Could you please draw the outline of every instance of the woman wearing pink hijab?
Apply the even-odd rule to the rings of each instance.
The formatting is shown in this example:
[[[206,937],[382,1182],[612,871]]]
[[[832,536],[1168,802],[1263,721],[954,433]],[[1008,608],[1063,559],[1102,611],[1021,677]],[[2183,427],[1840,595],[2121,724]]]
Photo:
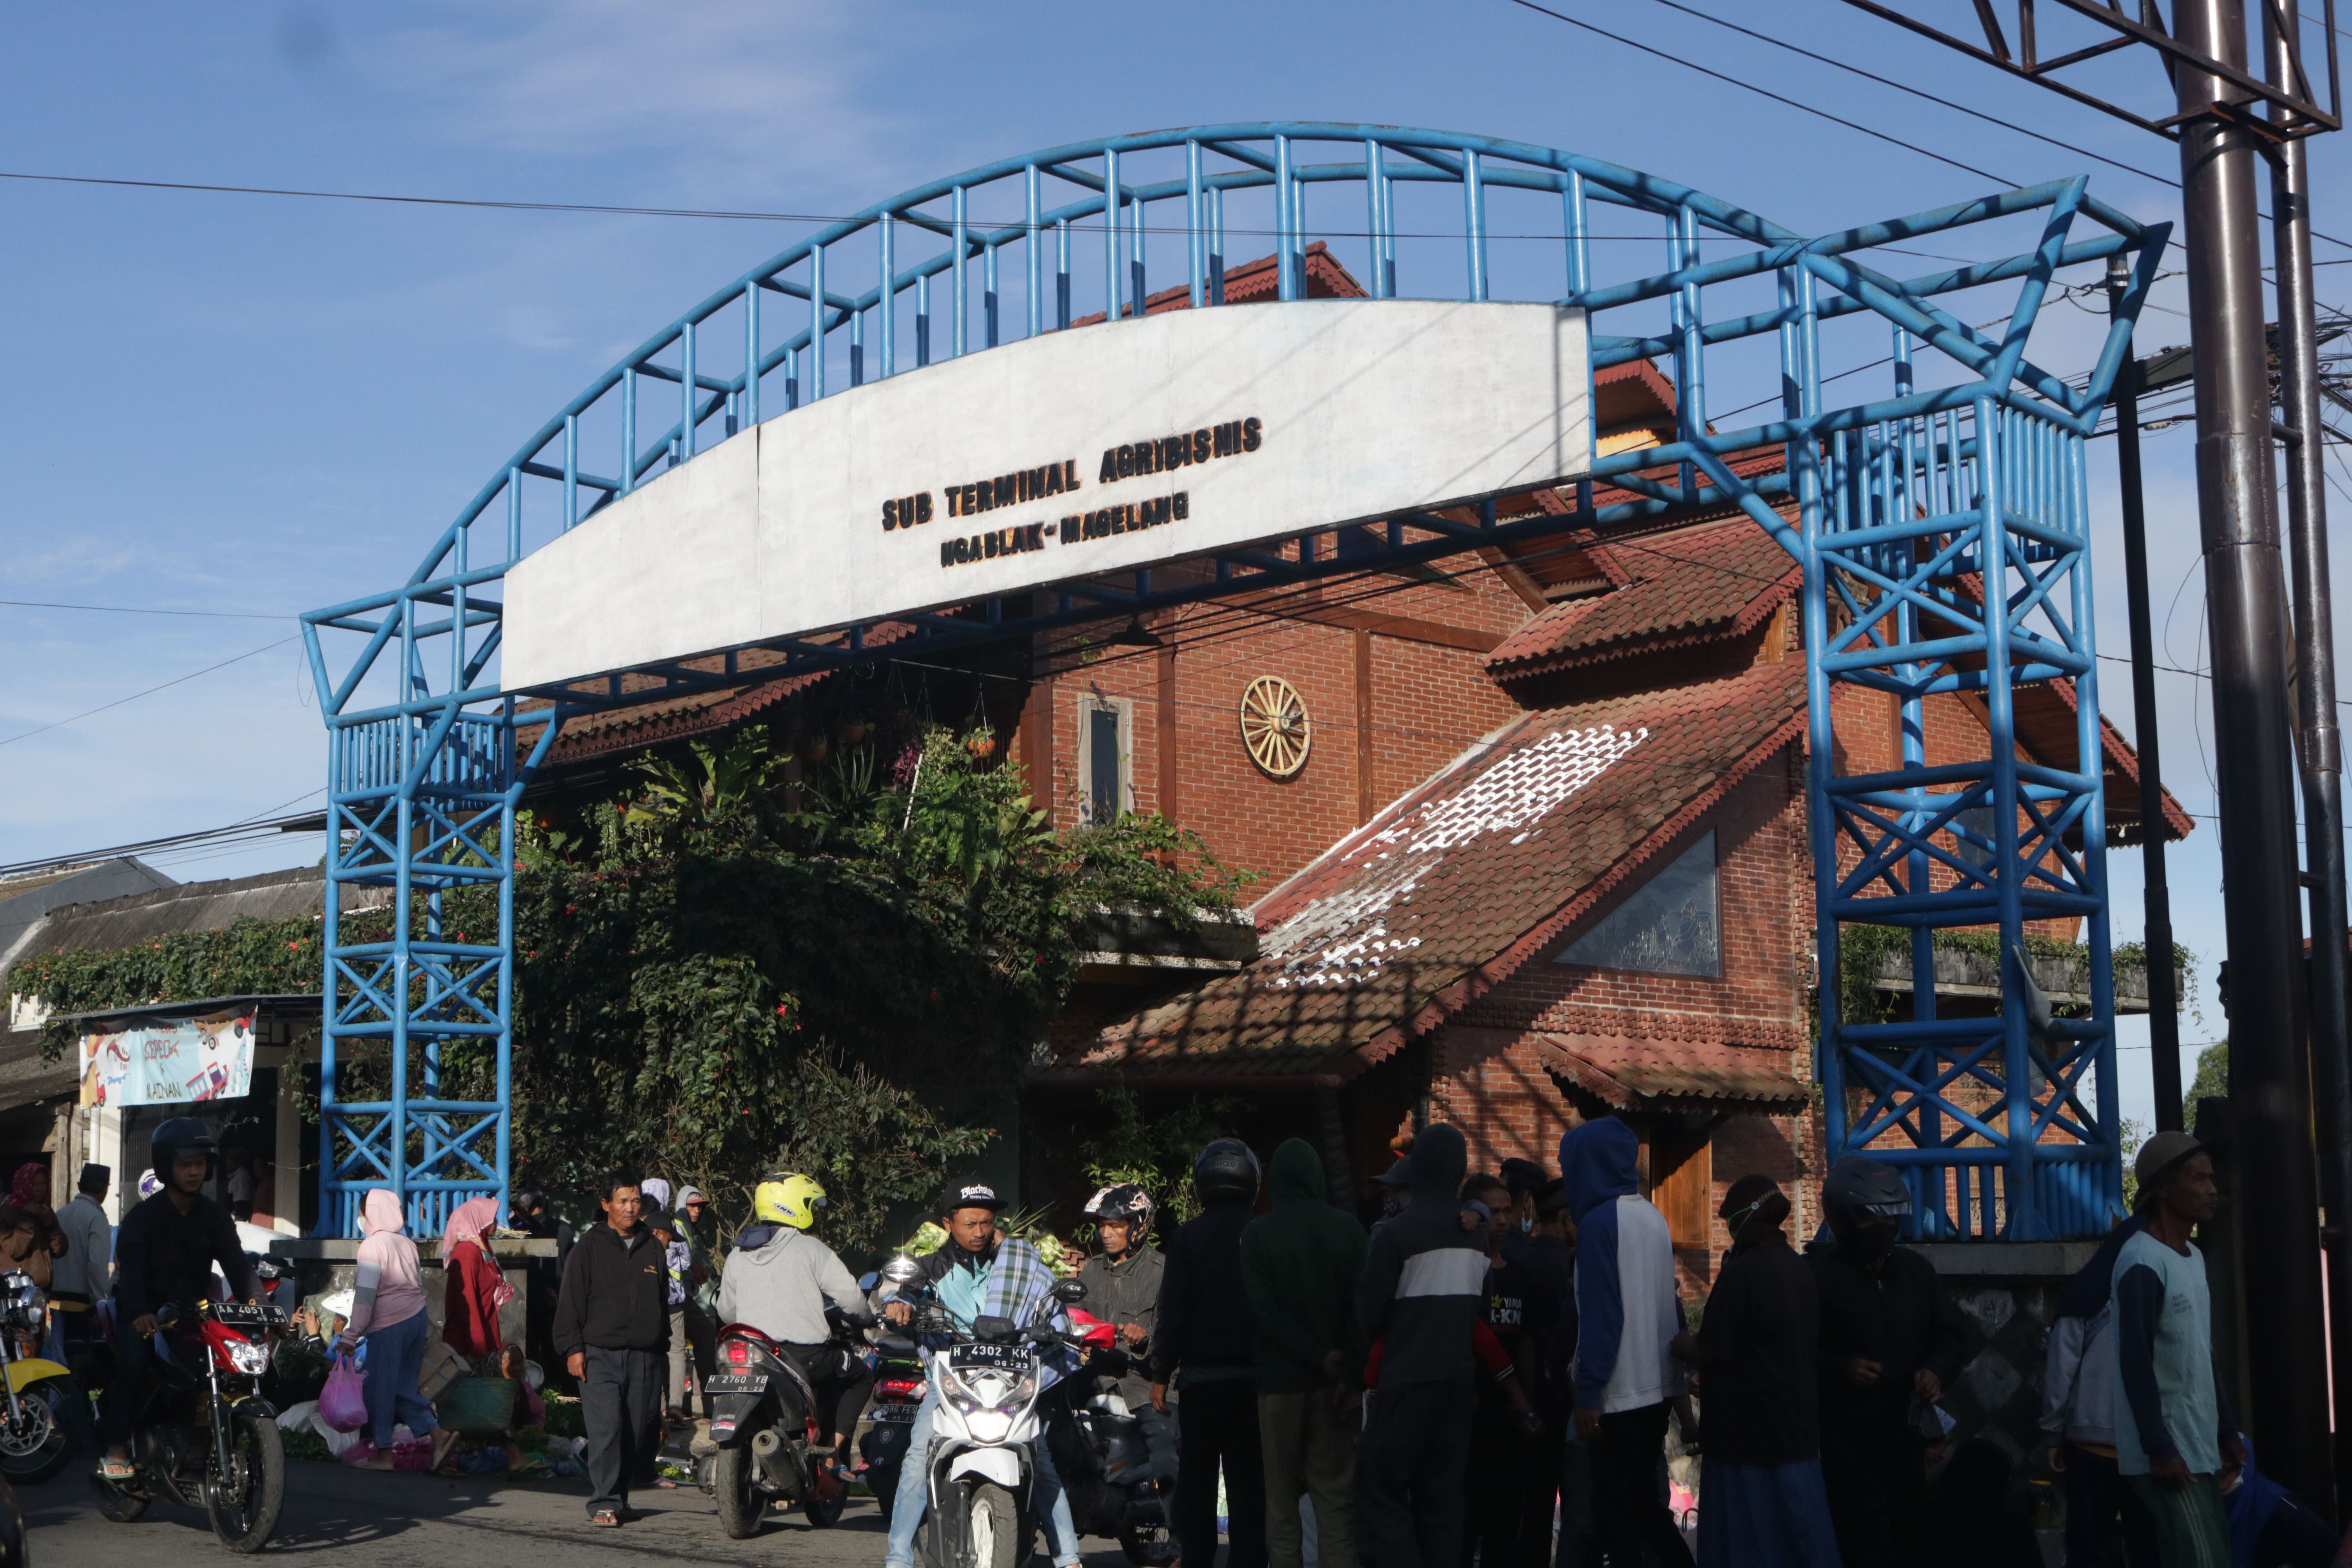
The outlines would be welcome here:
[[[364,1338],[367,1343],[366,1393],[374,1453],[362,1468],[392,1469],[394,1426],[405,1422],[413,1436],[434,1436],[430,1468],[440,1468],[456,1439],[456,1433],[439,1429],[432,1407],[422,1396],[418,1380],[429,1330],[417,1248],[404,1234],[405,1215],[399,1198],[389,1189],[376,1188],[366,1193],[361,1215],[363,1237],[358,1250],[353,1308],[338,1342],[346,1351]]]
[[[498,1313],[515,1294],[488,1249],[487,1236],[495,1224],[496,1200],[484,1195],[457,1205],[444,1230],[440,1258],[446,1283],[443,1338],[453,1351],[476,1362],[479,1375],[497,1376],[501,1341]]]

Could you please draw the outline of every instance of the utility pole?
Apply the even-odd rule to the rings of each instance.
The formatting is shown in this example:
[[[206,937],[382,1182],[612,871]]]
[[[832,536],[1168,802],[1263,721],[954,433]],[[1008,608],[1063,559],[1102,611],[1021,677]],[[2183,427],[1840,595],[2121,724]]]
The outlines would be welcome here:
[[[2287,583],[2276,521],[2268,354],[2263,317],[2255,165],[2261,152],[2236,90],[2222,77],[2179,60],[2175,68],[2195,376],[2198,482],[2211,658],[2219,826],[2224,870],[2223,908],[2230,959],[2231,1090],[2238,1155],[2248,1343],[2250,1426],[2270,1474],[2311,1500],[2333,1498],[2327,1392],[2313,1371],[2324,1363],[2316,1179],[2303,1007],[2302,931],[2288,694]],[[2242,74],[2248,62],[2243,0],[2176,0],[2174,37],[2182,46]]]
[[[2115,407],[2138,773],[2145,918],[2144,930],[2156,1126],[2158,1131],[2185,1129],[2179,1031],[2179,998],[2164,847],[2168,833],[2161,781],[2137,404],[2140,376],[2136,354],[2126,353],[2110,397]],[[2112,315],[2120,315],[2132,272],[2128,262],[2121,256],[2110,258],[2106,277]]]
[[[2309,1500],[2325,1505],[2335,1494],[2323,1353],[2319,1203],[2325,1163],[2338,1320],[2352,1312],[2352,1276],[2337,1259],[2352,1215],[2352,1073],[2345,1064],[2343,855],[2324,514],[2320,497],[2304,139],[2345,126],[2330,7],[2321,25],[2326,68],[2305,67],[2300,18],[2287,0],[2261,0],[2267,79],[2250,74],[2247,0],[2173,0],[2168,28],[2158,1],[2071,0],[2036,14],[2035,0],[1973,0],[1978,38],[1947,31],[1918,15],[1924,0],[1845,0],[1848,5],[2179,145],[2196,391],[2199,501],[2213,686],[2215,764],[2230,970],[2231,1096],[2242,1245],[2249,1419],[2268,1471]],[[2254,162],[2275,157],[2284,380],[2296,479],[2291,496],[2297,622],[2288,616],[2289,576],[2281,554]],[[2067,71],[2126,47],[2154,54],[2172,89],[2164,109],[2128,102]],[[2311,826],[2313,923],[2323,953],[2303,963],[2293,742],[2298,740]],[[2296,642],[2296,715],[2289,716],[2288,643]],[[2315,1060],[2305,1030],[2309,1010],[2321,1031]],[[2337,1354],[2337,1377],[2352,1373],[2352,1354]],[[2341,1321],[2334,1342],[2352,1346]],[[2352,1422],[2352,1396],[2336,1406]]]
[[[2278,402],[2287,439],[2288,527],[2295,626],[2297,754],[2304,809],[2311,956],[2308,966],[2311,1074],[2319,1154],[2318,1185],[2325,1210],[2332,1383],[2336,1410],[2352,1412],[2352,1058],[2347,1058],[2347,895],[2332,610],[2311,250],[2311,195],[2305,140],[2289,135],[2270,153],[2277,312]],[[2274,0],[2276,10],[2265,16],[2266,78],[2273,85],[2294,90],[2298,67],[2294,43],[2301,25],[2296,0]],[[2339,1510],[2352,1498],[2352,1442],[2334,1454]],[[2273,102],[2271,121],[2291,131],[2301,117]]]

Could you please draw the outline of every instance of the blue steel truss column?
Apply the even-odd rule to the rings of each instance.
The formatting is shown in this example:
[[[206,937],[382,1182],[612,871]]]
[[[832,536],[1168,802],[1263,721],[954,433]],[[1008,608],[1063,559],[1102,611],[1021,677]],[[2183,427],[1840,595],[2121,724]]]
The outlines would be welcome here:
[[[655,332],[571,401],[499,468],[403,585],[303,617],[329,737],[333,822],[324,1065],[326,1229],[348,1232],[358,1191],[388,1183],[425,1200],[420,1221],[506,1179],[514,994],[514,805],[564,712],[740,686],[736,649],[521,693],[498,684],[499,578],[527,552],[525,491],[549,538],[698,455],[701,421],[728,415],[718,446],[760,419],[761,378],[782,374],[781,416],[846,389],[827,374],[826,335],[847,326],[851,388],[863,380],[864,316],[877,310],[881,375],[898,374],[895,300],[914,289],[915,369],[1000,346],[1000,250],[1023,247],[1025,336],[1073,321],[1073,233],[1100,224],[1105,319],[1143,307],[1146,214],[1184,212],[1188,303],[1223,305],[1228,192],[1271,199],[1275,292],[1302,297],[1310,186],[1362,183],[1372,299],[1397,300],[1398,185],[1455,185],[1468,266],[1450,298],[1497,296],[1489,230],[1557,211],[1568,293],[1536,296],[1587,313],[1592,370],[1672,362],[1678,421],[1671,442],[1597,458],[1564,512],[1530,513],[1473,496],[1482,547],[1668,522],[1736,503],[1801,563],[1822,1023],[1817,1060],[1833,1151],[1885,1143],[1920,1197],[1915,1229],[1967,1236],[2096,1235],[2120,1195],[2082,446],[2104,403],[2168,234],[2092,199],[2076,178],[1811,237],[1675,182],[1551,148],[1443,131],[1291,121],[1198,126],[1064,144],[919,185],[796,242]],[[917,604],[892,639],[868,638],[877,620],[771,639],[770,680],[894,658],[936,658],[1120,615],[1434,562],[1465,549],[1462,523],[1418,512],[1379,521],[1346,559],[1295,536],[1216,554],[1204,573],[1139,573],[1115,588],[1076,580],[961,617]],[[2030,1039],[2013,985],[1999,1018],[1954,1018],[1936,999],[1935,933],[1990,927],[2014,949],[2031,921],[2085,920],[2093,968],[2091,1015]],[[2121,256],[2137,264],[2088,384],[2074,389],[2023,357],[2053,273]],[[1839,931],[1850,923],[1906,931],[1916,1016],[1895,1024],[1839,1016]],[[1841,409],[1822,405],[1820,323],[1864,312],[1898,335],[1894,395]],[[1770,424],[1718,430],[1707,414],[1715,348],[1769,333],[1780,343],[1782,404]],[[2038,216],[2042,239],[2032,250],[1898,279],[1873,268],[1929,236]],[[2049,679],[2074,683],[2078,752],[2071,769],[2016,758],[2012,689]],[[1901,738],[1887,771],[1839,774],[1836,717],[1857,691],[1893,696]],[[1935,762],[1923,704],[1956,692],[1982,700],[1991,745],[1980,762]],[[1606,214],[1664,221],[1666,269],[1618,268]],[[1963,324],[1941,300],[2010,281],[2021,287],[2007,329],[1996,338]],[[346,886],[390,888],[399,914],[383,934],[342,926]],[[762,290],[808,303],[808,321],[767,345],[757,311]],[[677,422],[640,432],[645,378],[679,384]],[[360,1047],[386,1072],[380,1100],[341,1092]],[[458,1071],[487,1073],[494,1100],[456,1100],[443,1087]],[[1919,392],[1912,360],[1933,354],[1959,379]],[[982,268],[984,342],[971,342],[968,267]],[[331,672],[320,633],[357,635],[362,651]],[[930,333],[932,279],[950,289],[944,353]],[[1782,474],[1734,472],[1771,447],[1787,453]],[[469,560],[476,525],[499,547]],[[446,673],[422,651],[448,637]]]

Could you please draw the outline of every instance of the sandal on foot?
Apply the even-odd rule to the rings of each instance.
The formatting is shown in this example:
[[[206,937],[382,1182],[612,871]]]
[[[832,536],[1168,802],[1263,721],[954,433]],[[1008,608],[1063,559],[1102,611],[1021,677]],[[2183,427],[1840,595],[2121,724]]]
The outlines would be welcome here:
[[[589,1516],[589,1522],[592,1526],[618,1528],[622,1521],[617,1510],[608,1508],[595,1510]]]
[[[110,1482],[121,1483],[135,1480],[138,1473],[136,1463],[127,1458],[118,1459],[110,1457],[100,1458],[100,1474]]]

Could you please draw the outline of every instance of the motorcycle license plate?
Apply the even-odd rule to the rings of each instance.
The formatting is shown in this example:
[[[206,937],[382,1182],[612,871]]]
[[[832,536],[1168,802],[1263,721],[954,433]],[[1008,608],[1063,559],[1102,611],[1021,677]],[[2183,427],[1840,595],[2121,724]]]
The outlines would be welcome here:
[[[996,1370],[1015,1373],[1026,1372],[1031,1361],[1031,1353],[1025,1347],[986,1343],[967,1343],[954,1346],[950,1352],[949,1365],[955,1370]]]
[[[893,1423],[912,1424],[917,1416],[917,1407],[909,1405],[887,1405],[871,1407],[868,1413],[871,1419],[877,1423]]]
[[[751,1394],[764,1392],[770,1384],[769,1376],[763,1373],[714,1374],[704,1381],[705,1392],[711,1394]]]
[[[291,1321],[285,1309],[266,1303],[222,1302],[212,1306],[212,1316],[225,1326],[244,1327],[283,1328]]]

